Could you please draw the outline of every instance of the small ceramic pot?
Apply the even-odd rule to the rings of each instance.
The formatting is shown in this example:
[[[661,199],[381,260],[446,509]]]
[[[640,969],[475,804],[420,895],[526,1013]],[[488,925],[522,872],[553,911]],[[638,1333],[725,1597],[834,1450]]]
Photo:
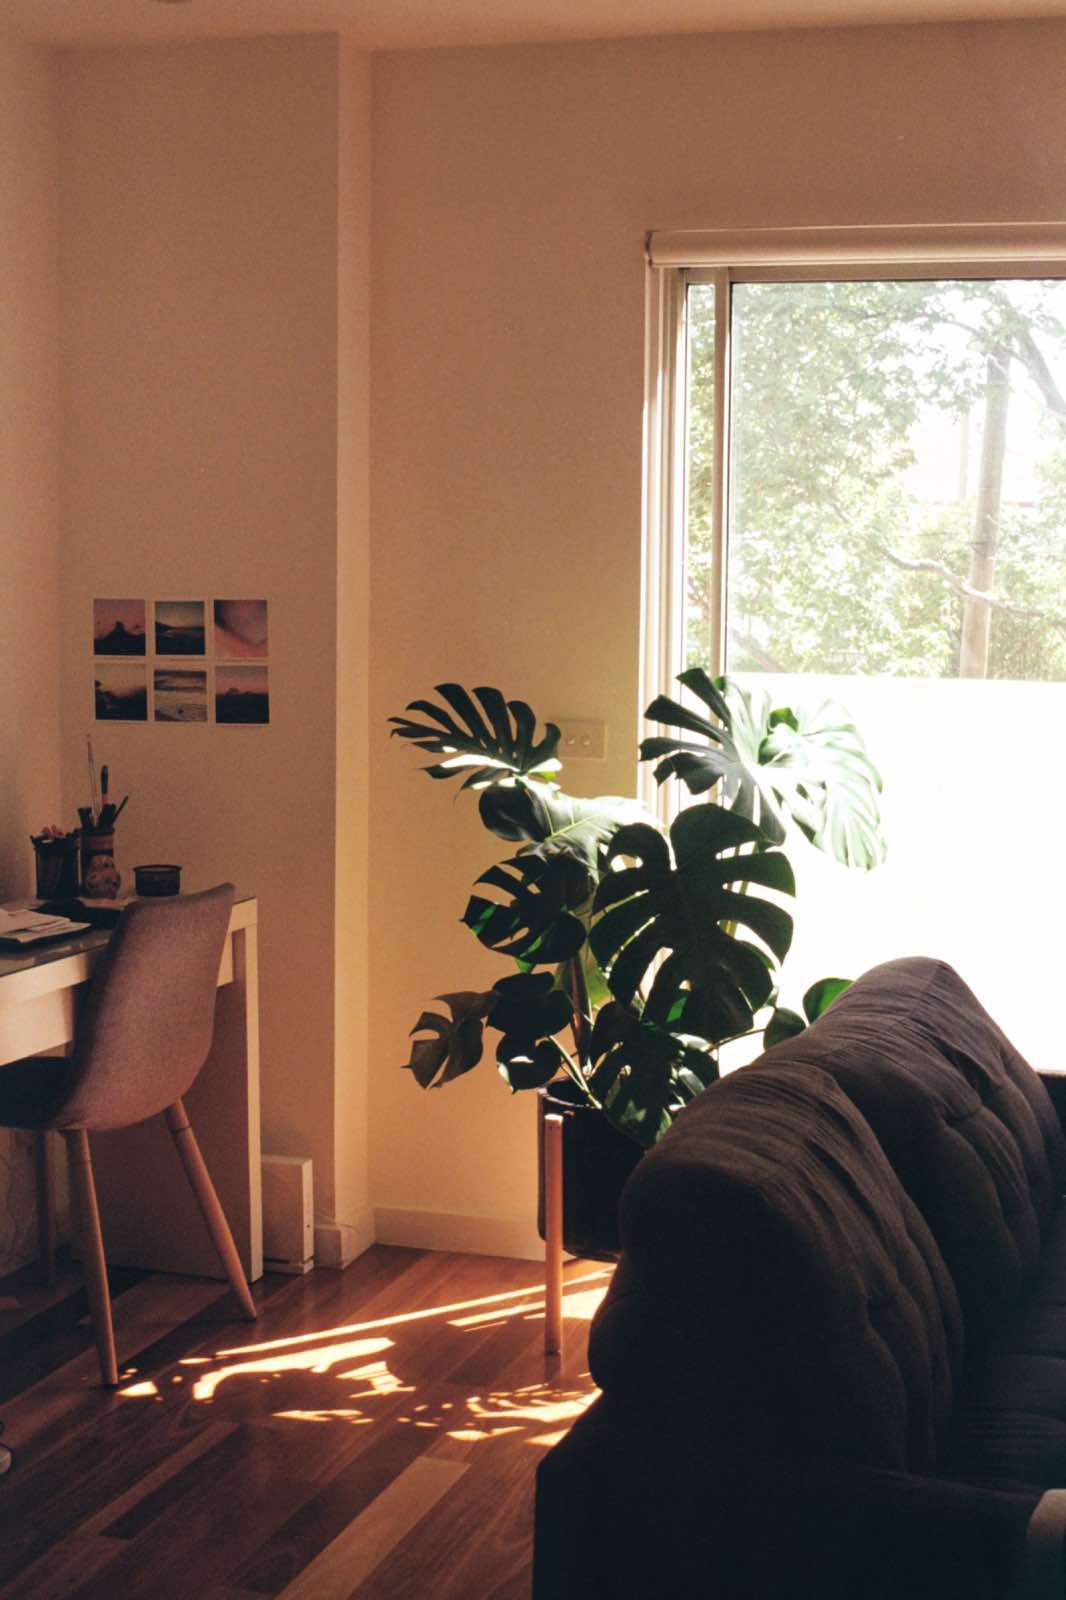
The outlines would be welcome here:
[[[81,836],[81,894],[90,899],[116,899],[121,885],[121,877],[114,860],[114,831],[94,832],[83,830]]]

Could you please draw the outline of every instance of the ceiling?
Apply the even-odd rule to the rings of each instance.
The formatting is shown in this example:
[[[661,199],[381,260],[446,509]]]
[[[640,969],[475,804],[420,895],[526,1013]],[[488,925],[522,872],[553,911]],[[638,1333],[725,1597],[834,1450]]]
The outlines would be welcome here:
[[[278,33],[338,31],[368,49],[405,48],[636,37],[668,34],[794,27],[816,27],[1066,16],[1066,0],[0,0],[0,35],[63,47],[161,42]]]

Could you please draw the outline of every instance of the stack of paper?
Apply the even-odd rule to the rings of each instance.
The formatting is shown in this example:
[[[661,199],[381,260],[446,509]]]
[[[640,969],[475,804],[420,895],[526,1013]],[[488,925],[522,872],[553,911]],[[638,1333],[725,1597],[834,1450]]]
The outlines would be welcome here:
[[[28,910],[6,910],[0,906],[0,941],[16,945],[31,944],[41,940],[70,936],[87,928],[90,924]]]

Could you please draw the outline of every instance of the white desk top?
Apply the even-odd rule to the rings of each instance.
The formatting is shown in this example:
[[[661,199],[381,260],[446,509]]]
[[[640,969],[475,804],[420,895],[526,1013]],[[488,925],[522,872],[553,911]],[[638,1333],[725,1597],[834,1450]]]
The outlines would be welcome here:
[[[27,981],[23,975],[35,972],[46,986],[65,987],[85,981],[97,954],[110,939],[113,928],[91,928],[68,939],[50,941],[18,951],[0,952],[0,1003],[15,999],[15,989],[21,990]],[[256,922],[256,901],[254,896],[238,894],[231,914],[230,933]],[[7,902],[9,909],[32,907],[42,902],[27,900]],[[51,974],[42,970],[51,966],[56,968]],[[63,968],[59,963],[70,962],[69,967]],[[41,986],[33,981],[35,991]],[[23,983],[15,982],[22,975]]]

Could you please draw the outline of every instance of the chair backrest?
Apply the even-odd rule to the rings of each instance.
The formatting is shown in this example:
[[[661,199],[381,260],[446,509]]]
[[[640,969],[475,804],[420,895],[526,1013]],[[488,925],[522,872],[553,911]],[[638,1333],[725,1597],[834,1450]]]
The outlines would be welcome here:
[[[53,1124],[60,1128],[106,1129],[127,1126],[156,1114],[186,1093],[205,1061],[212,1039],[218,971],[234,897],[233,884],[224,884],[199,894],[132,903],[123,913],[93,979],[79,1019],[72,1068],[72,1090]]]

